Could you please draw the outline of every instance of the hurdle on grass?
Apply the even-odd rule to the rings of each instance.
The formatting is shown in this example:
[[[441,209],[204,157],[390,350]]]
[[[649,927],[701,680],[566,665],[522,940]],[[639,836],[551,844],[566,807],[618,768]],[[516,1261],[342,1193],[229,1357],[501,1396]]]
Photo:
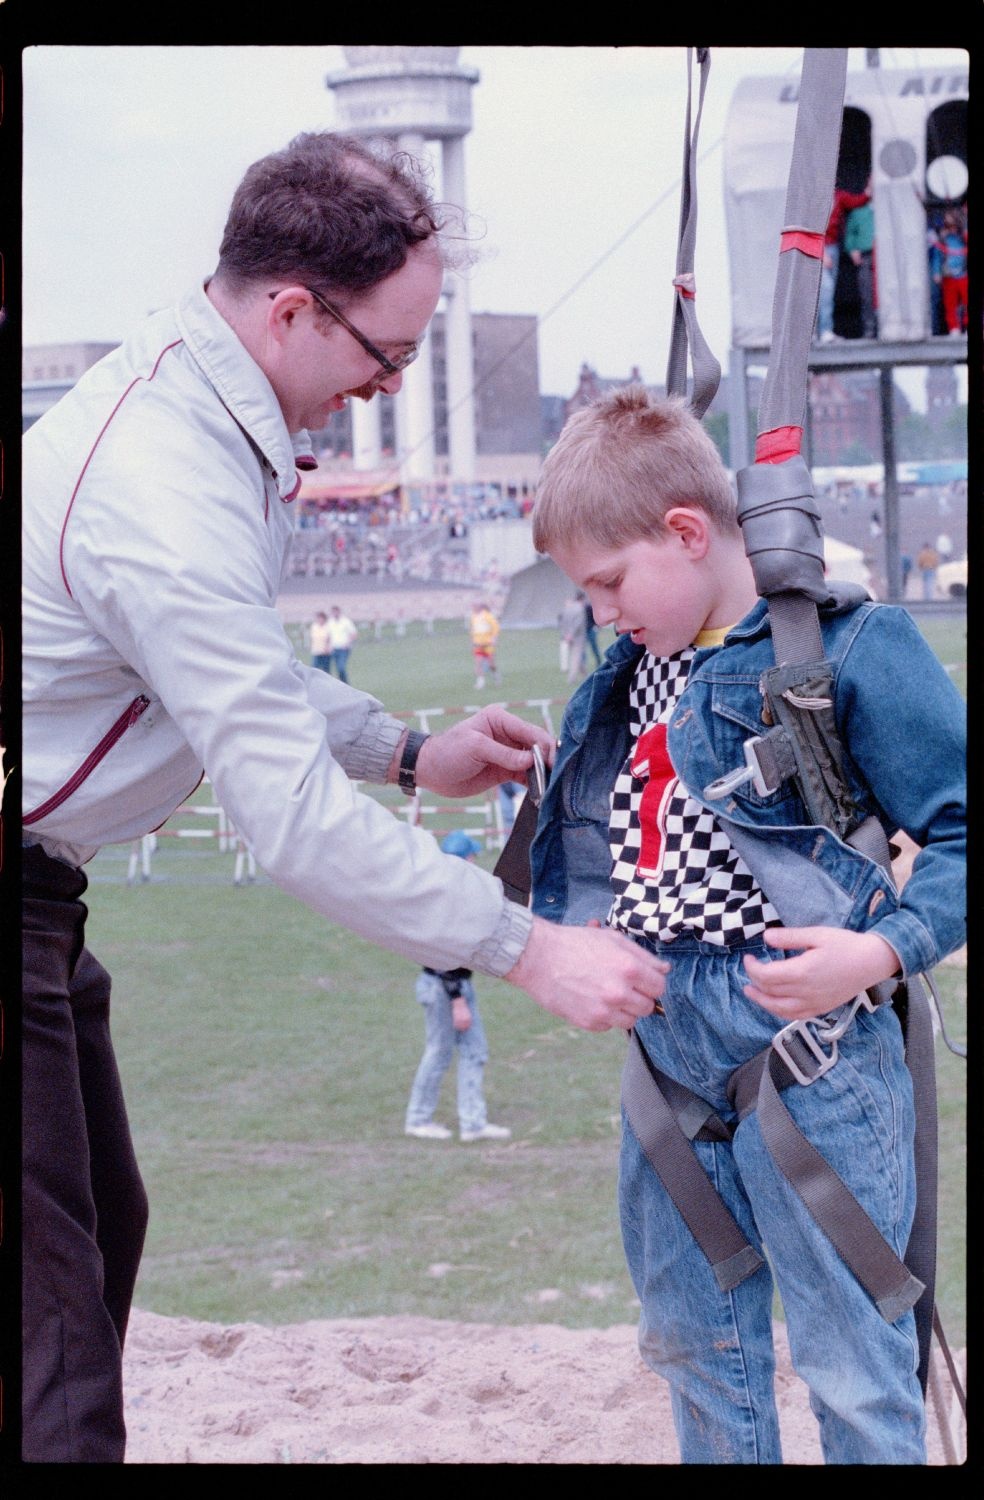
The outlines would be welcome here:
[[[252,848],[233,825],[227,814],[213,795],[211,803],[185,804],[172,815],[214,820],[214,826],[191,828],[165,826],[133,842],[128,863],[127,884],[148,883],[152,875],[152,863],[161,838],[180,840],[215,840],[217,853],[233,853],[233,884],[253,883],[257,876],[257,865]],[[413,826],[424,826],[438,838],[452,831],[463,831],[489,851],[503,847],[507,833],[498,796],[493,788],[481,802],[443,804],[423,799],[419,791],[413,798],[402,799],[395,812]],[[482,706],[503,707],[511,711],[536,709],[550,737],[556,736],[551,710],[566,701],[554,698],[539,698],[487,704],[417,708],[394,716],[407,720],[415,720],[422,732],[430,733],[432,721],[442,718],[456,719],[478,713]],[[380,788],[356,780],[352,785],[371,794]],[[202,784],[212,789],[207,777]],[[431,820],[441,818],[441,823],[433,824]]]

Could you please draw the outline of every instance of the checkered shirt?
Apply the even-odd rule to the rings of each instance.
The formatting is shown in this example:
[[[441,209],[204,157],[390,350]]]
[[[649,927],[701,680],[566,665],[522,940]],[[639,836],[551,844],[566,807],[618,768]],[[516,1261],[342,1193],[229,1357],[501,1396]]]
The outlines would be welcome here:
[[[658,658],[647,652],[641,659],[629,691],[630,725],[635,744],[617,779],[611,798],[610,839],[614,899],[607,919],[610,926],[666,942],[686,932],[698,940],[729,946],[746,942],[780,920],[711,813],[692,798],[676,776],[666,751],[666,724],[686,683],[695,648],[689,647],[671,656]]]

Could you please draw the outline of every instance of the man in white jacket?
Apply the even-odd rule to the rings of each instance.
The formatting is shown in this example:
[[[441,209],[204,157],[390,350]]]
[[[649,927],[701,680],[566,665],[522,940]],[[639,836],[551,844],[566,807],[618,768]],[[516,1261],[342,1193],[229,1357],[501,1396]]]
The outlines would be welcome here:
[[[23,1455],[28,1462],[123,1461],[121,1353],[147,1213],[109,1036],[109,977],[85,947],[84,864],[105,843],[132,840],[161,824],[206,775],[270,878],[329,918],[421,965],[504,976],[546,1008],[589,1030],[631,1026],[661,994],[665,966],[611,931],[557,927],[508,902],[494,876],[442,854],[435,840],[352,788],[353,778],[465,797],[527,772],[535,743],[551,756],[545,733],[494,707],[435,737],[410,732],[375,699],[297,661],[275,610],[301,468],[312,463],[306,428],[319,428],[350,398],[397,391],[438,302],[448,254],[433,205],[415,175],[342,137],[311,133],[251,167],[235,193],[215,274],[173,309],[153,316],[32,427],[24,440],[23,669],[24,888],[23,1135],[24,1310]]]

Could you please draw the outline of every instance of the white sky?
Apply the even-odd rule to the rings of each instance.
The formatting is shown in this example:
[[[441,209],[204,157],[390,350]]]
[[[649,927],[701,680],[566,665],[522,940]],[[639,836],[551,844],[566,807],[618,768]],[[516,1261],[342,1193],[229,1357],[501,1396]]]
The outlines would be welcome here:
[[[334,104],[323,78],[344,65],[341,47],[57,47],[30,48],[24,53],[23,343],[118,340],[149,311],[171,302],[213,268],[229,199],[246,166],[304,129],[333,128]],[[505,47],[462,47],[459,61],[482,74],[473,92],[474,127],[466,142],[467,207],[484,228],[479,262],[469,271],[472,310],[538,314],[541,391],[569,395],[584,359],[606,376],[626,376],[634,363],[651,382],[664,380],[671,318],[687,81],[685,47]],[[698,310],[703,331],[725,369],[730,335],[729,287],[721,180],[722,136],[733,87],[742,76],[781,73],[798,79],[801,48],[714,48],[699,142]],[[967,53],[954,49],[882,48],[881,64],[887,68],[964,64]],[[865,67],[864,49],[850,49],[850,70]]]

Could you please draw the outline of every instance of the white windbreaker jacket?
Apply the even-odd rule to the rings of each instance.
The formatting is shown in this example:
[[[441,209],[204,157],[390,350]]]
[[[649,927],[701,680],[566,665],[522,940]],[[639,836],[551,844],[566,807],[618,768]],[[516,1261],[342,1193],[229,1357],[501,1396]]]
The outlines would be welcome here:
[[[171,311],[159,313],[94,368],[25,435],[23,451],[23,737],[24,837],[71,864],[83,864],[102,844],[133,840],[160,825],[208,774],[219,802],[251,845],[259,864],[278,885],[361,936],[428,966],[504,974],[515,964],[529,935],[530,914],[505,898],[500,882],[479,868],[442,854],[430,833],[403,824],[376,801],[355,791],[349,777],[382,783],[404,726],[375,699],[297,661],[275,607],[293,524],[290,503],[299,489],[295,450],[271,385],[200,288]]]

